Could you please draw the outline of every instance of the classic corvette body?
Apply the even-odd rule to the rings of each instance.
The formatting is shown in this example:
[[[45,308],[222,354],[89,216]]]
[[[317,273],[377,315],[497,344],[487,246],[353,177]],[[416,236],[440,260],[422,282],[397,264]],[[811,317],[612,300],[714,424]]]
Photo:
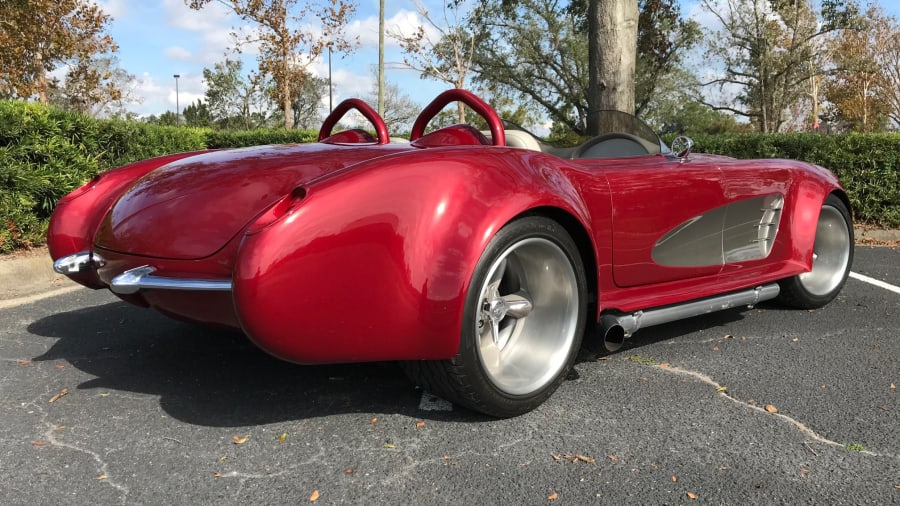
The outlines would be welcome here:
[[[852,257],[852,225],[847,199],[836,178],[824,168],[789,160],[744,160],[690,153],[690,140],[681,138],[671,150],[643,125],[622,114],[609,114],[610,131],[574,148],[556,148],[503,124],[489,105],[464,90],[450,90],[428,105],[414,124],[410,143],[392,143],[383,122],[371,108],[355,98],[344,102],[325,120],[318,143],[177,154],[140,162],[104,173],[59,201],[47,238],[56,269],[91,288],[108,288],[123,299],[184,320],[241,330],[261,348],[283,359],[305,364],[384,360],[400,360],[412,378],[446,398],[495,416],[512,416],[536,407],[553,392],[572,364],[586,326],[599,326],[611,351],[641,327],[777,297],[793,307],[818,307],[832,300],[844,284]],[[445,105],[462,100],[487,121],[490,133],[458,124],[425,134],[425,126]],[[330,131],[348,110],[356,109],[372,122],[376,136],[360,130]]]

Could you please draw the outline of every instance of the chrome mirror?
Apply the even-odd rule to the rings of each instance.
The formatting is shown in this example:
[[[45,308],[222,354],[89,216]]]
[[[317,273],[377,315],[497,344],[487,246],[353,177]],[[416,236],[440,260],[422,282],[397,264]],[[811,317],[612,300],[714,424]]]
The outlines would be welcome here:
[[[690,137],[684,136],[677,136],[672,142],[672,150],[675,154],[675,156],[683,160],[687,159],[691,153],[693,148],[694,142]]]

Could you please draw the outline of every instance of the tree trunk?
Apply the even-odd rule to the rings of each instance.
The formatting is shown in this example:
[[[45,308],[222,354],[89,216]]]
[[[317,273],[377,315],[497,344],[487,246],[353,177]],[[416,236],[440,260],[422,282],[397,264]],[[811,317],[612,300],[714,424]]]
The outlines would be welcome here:
[[[589,75],[587,129],[588,134],[595,135],[601,130],[599,113],[602,110],[617,110],[633,114],[635,105],[634,82],[637,48],[638,4],[637,0],[590,0],[588,19],[589,27]]]

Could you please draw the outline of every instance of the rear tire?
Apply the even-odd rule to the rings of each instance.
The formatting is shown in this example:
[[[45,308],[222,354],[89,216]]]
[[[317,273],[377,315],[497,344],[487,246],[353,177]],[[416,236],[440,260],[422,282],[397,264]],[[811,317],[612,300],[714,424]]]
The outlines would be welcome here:
[[[490,242],[476,265],[466,297],[458,355],[449,360],[406,362],[403,367],[412,380],[431,392],[457,404],[495,417],[510,417],[526,413],[543,403],[558,387],[570,370],[580,347],[585,325],[587,295],[584,269],[577,247],[569,234],[557,223],[544,217],[530,216],[511,222],[499,231]]]
[[[828,196],[823,205],[817,225],[814,248],[814,257],[811,271],[780,281],[781,292],[778,300],[785,305],[798,308],[811,309],[822,307],[834,299],[843,287],[849,274],[854,254],[854,233],[849,210],[840,198],[832,194]]]

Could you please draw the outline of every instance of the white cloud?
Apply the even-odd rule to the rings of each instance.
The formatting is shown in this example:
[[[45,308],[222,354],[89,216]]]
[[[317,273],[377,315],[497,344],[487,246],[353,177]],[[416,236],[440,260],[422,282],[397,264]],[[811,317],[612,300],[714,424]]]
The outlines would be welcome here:
[[[164,54],[167,58],[180,61],[190,61],[194,55],[189,51],[181,47],[177,46],[172,46],[164,49]]]
[[[98,6],[102,9],[102,11],[114,19],[120,19],[127,15],[128,9],[126,6],[128,0],[106,0],[98,2]]]
[[[421,26],[425,25],[425,20],[420,18],[418,12],[402,9],[384,21],[386,32],[398,33],[407,36],[411,35]],[[371,16],[365,19],[352,21],[347,28],[347,37],[358,38],[361,46],[378,46],[378,29],[379,21],[377,16]],[[398,46],[397,41],[386,35],[385,40],[385,46]]]

